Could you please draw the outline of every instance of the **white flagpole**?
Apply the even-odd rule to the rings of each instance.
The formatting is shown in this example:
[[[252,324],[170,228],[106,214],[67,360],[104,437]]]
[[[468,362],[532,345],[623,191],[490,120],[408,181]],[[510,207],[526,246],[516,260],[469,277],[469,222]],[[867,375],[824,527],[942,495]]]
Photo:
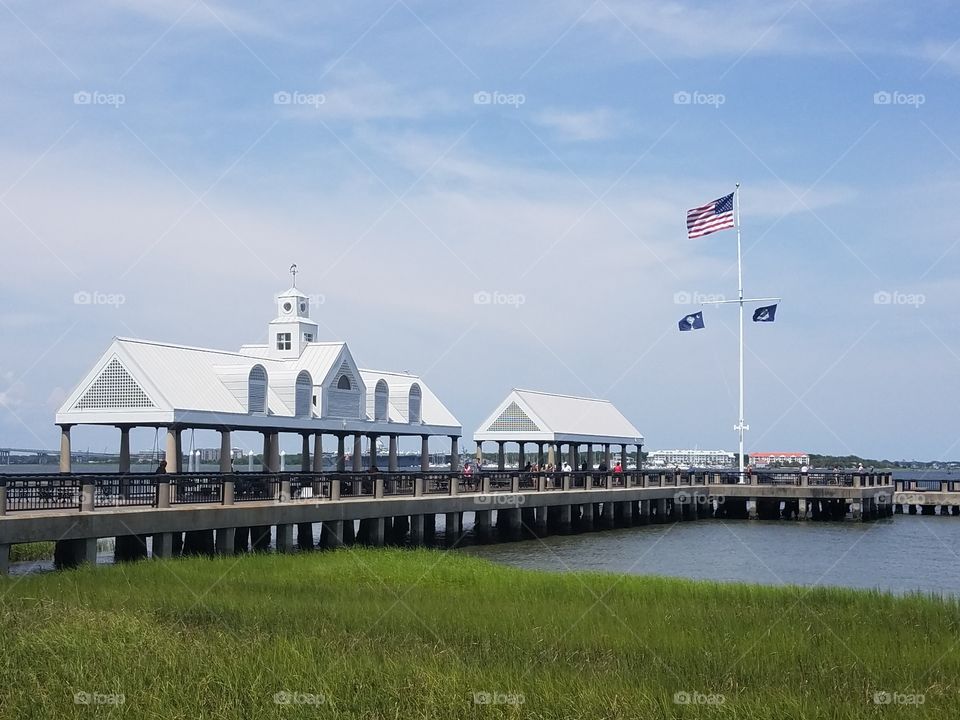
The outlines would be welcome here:
[[[739,484],[745,484],[744,449],[744,432],[747,428],[744,421],[744,361],[743,357],[744,349],[743,319],[744,299],[742,272],[741,241],[740,199],[739,193],[740,183],[738,182],[735,189],[734,199],[735,203],[735,220],[737,232],[738,289],[739,321],[739,415],[737,428],[739,439]]]

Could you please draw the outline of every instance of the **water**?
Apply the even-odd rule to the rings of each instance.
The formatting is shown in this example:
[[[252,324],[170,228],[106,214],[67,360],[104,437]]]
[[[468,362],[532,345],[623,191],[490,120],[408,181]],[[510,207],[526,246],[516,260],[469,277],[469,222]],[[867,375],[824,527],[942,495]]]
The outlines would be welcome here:
[[[900,594],[913,591],[960,596],[960,517],[902,515],[868,523],[853,522],[739,521],[706,520],[639,527],[502,544],[470,546],[462,551],[496,562],[518,567],[564,572],[582,570],[775,585],[832,586],[882,590]]]

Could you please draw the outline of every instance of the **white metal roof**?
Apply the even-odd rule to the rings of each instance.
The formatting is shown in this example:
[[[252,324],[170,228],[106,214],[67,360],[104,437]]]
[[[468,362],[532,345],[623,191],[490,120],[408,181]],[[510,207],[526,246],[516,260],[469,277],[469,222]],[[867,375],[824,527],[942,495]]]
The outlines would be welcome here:
[[[424,424],[459,426],[459,422],[452,413],[429,388],[419,376],[407,373],[375,370],[361,368],[360,373],[369,394],[373,394],[378,381],[382,379],[387,383],[389,390],[389,417],[391,422],[408,422],[407,404],[410,388],[415,384],[419,385],[421,392],[421,419]]]
[[[643,435],[620,412],[613,404],[606,400],[518,389],[514,389],[474,433],[474,441],[571,442],[601,444],[643,444]]]
[[[460,435],[463,430],[456,419],[418,377],[382,371],[376,375],[391,382],[398,378],[406,378],[407,391],[415,381],[420,385],[422,396],[422,422],[410,426],[404,418],[391,412],[390,423],[373,421],[365,417],[348,420],[318,417],[316,409],[309,417],[294,418],[293,392],[278,393],[276,382],[292,383],[301,370],[308,370],[315,388],[329,381],[345,362],[354,363],[344,342],[309,342],[298,358],[283,359],[271,358],[267,346],[244,346],[239,353],[128,338],[115,338],[108,349],[69,396],[56,414],[58,424],[183,424],[300,430],[338,430],[377,433],[393,432],[398,433]],[[251,367],[262,364],[268,375],[267,415],[248,414],[246,404],[247,380]],[[361,383],[367,384],[361,372]]]

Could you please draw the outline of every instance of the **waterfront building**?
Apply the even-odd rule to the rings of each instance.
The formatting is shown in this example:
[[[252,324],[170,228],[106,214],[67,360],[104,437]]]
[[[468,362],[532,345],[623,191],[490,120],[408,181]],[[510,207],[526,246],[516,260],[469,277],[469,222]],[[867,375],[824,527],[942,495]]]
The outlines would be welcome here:
[[[236,352],[132,338],[116,338],[56,412],[56,423],[61,427],[61,471],[70,471],[70,430],[75,425],[106,425],[120,428],[120,471],[130,470],[129,430],[134,427],[153,427],[166,429],[167,472],[182,471],[182,430],[211,429],[221,432],[221,449],[217,454],[222,470],[229,471],[232,452],[230,431],[257,431],[263,435],[265,466],[270,472],[279,470],[279,432],[296,433],[302,437],[303,470],[321,470],[323,434],[333,435],[337,441],[338,469],[345,469],[345,458],[351,456],[354,470],[362,470],[362,439],[370,441],[370,467],[377,467],[377,440],[387,438],[388,458],[379,469],[397,469],[398,437],[419,436],[424,467],[428,461],[428,440],[432,435],[450,438],[453,458],[463,429],[455,417],[418,375],[360,368],[345,342],[319,341],[317,324],[310,316],[310,298],[295,286],[276,296],[276,317],[268,323],[265,343],[244,345]],[[347,436],[353,439],[352,453],[344,446]]]
[[[676,449],[672,450],[657,450],[649,452],[647,456],[647,462],[652,466],[659,466],[672,467],[676,466],[706,468],[728,468],[736,466],[736,454],[732,452],[717,450],[685,449]]]
[[[749,455],[751,465],[758,468],[774,466],[809,466],[810,462],[809,454],[800,452],[751,452]]]

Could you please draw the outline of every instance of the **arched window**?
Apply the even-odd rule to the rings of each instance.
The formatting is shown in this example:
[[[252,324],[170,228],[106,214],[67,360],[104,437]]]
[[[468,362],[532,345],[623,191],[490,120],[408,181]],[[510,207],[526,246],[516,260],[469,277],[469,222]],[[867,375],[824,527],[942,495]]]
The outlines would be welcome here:
[[[374,397],[374,419],[378,421],[384,421],[388,420],[389,389],[385,380],[381,379],[376,383]]]
[[[313,388],[312,377],[308,371],[304,370],[299,373],[296,379],[295,390],[295,415],[298,417],[309,417],[312,412],[312,394]]]
[[[248,412],[253,413],[265,414],[267,410],[267,393],[268,379],[266,369],[261,365],[254,365],[251,369],[248,378]]]
[[[411,387],[409,392],[408,409],[408,423],[421,423],[421,405],[422,395],[420,386],[415,383]]]
[[[348,376],[342,375],[339,379],[337,384],[337,388],[343,390],[350,390],[352,389],[350,380]]]

